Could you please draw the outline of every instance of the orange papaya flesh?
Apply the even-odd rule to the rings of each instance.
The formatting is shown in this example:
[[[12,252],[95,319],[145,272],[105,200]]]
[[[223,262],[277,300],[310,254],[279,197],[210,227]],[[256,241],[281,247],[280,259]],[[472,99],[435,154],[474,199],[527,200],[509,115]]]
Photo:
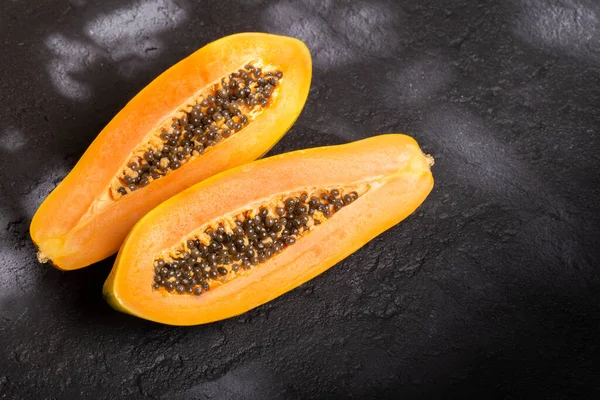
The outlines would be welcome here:
[[[309,51],[301,41],[287,37],[258,33],[244,33],[226,37],[207,45],[165,71],[135,96],[109,123],[96,138],[72,170],[39,207],[31,223],[30,234],[39,251],[38,258],[41,262],[49,261],[59,269],[68,270],[82,268],[116,253],[130,229],[144,214],[171,196],[192,185],[217,173],[259,158],[269,150],[295,122],[305,103],[310,86],[312,66]]]
[[[434,159],[422,153],[414,139],[402,134],[387,134],[343,145],[301,150],[264,159],[218,174],[174,196],[151,211],[137,223],[126,238],[104,287],[104,296],[115,309],[149,320],[172,325],[193,325],[212,322],[241,314],[275,298],[320,274],[411,214],[425,199],[433,187],[433,178],[430,169]]]

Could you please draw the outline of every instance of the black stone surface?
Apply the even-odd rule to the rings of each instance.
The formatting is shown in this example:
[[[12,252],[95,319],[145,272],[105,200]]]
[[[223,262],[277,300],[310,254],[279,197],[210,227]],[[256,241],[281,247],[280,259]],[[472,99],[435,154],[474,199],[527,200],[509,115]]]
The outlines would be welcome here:
[[[599,255],[600,161],[600,3],[594,0],[459,0],[359,1],[273,0],[198,2],[183,0],[120,1],[62,0],[27,1],[5,0],[0,6],[0,177],[0,398],[114,399],[119,398],[267,399],[372,398],[544,398],[548,399],[599,398]],[[313,281],[243,316],[210,325],[187,328],[161,326],[115,312],[102,300],[101,287],[114,259],[68,274],[37,263],[27,229],[36,207],[70,169],[103,126],[136,92],[167,67],[215,38],[242,31],[265,31],[293,35],[306,41],[315,59],[312,90],[301,118],[270,154],[322,145],[342,143],[385,132],[407,132],[435,157],[436,189],[416,213]]]

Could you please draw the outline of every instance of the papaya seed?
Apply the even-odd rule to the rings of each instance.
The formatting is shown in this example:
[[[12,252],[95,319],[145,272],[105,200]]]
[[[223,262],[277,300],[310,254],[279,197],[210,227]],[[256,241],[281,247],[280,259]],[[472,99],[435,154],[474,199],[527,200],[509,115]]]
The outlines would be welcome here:
[[[358,198],[358,192],[335,188],[330,190],[320,189],[311,193],[303,192],[297,194],[277,197],[254,209],[246,210],[233,217],[233,226],[224,220],[217,220],[200,233],[197,232],[169,251],[167,257],[159,257],[154,260],[154,281],[152,285],[155,290],[162,288],[168,292],[198,296],[209,289],[209,278],[219,284],[235,278],[239,274],[256,267],[293,245],[312,229]]]
[[[153,141],[140,147],[146,149],[130,160],[120,177],[116,178],[118,182],[116,191],[122,196],[141,187],[146,186],[170,172],[179,168],[186,162],[203,154],[207,147],[214,146],[238,132],[252,121],[249,112],[257,107],[265,109],[269,104],[269,98],[283,76],[282,71],[268,72],[268,78],[261,77],[262,69],[248,63],[236,72],[231,73],[221,79],[219,83],[199,97],[197,102],[180,110],[181,117],[172,119],[167,126],[161,128],[157,138],[163,143],[159,146]],[[160,173],[149,168],[160,165]],[[265,97],[259,93],[264,87],[266,91]],[[150,171],[147,176],[141,177],[142,173]],[[210,132],[208,139],[204,132]],[[238,117],[234,122],[232,116]]]

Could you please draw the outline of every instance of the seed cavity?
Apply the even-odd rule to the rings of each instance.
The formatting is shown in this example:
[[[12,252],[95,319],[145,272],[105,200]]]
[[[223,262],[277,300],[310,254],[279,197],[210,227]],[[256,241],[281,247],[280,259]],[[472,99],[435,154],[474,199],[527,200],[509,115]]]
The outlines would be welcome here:
[[[347,189],[323,189],[280,196],[259,207],[246,210],[230,218],[213,221],[210,226],[194,233],[180,244],[154,259],[154,279],[153,288],[175,294],[188,294],[198,296],[211,289],[211,285],[224,283],[267,261],[294,244],[310,231],[331,217],[342,208],[348,206],[359,198],[359,193],[364,194],[368,188],[364,187]]]
[[[255,63],[250,63],[218,81],[177,112],[175,117],[152,136],[149,141],[136,149],[121,175],[117,177],[111,186],[113,198],[117,199],[132,192],[148,185],[180,167],[191,160],[198,157],[210,148],[227,139],[251,123],[256,116],[270,105],[283,76],[283,72],[275,70],[266,71]]]

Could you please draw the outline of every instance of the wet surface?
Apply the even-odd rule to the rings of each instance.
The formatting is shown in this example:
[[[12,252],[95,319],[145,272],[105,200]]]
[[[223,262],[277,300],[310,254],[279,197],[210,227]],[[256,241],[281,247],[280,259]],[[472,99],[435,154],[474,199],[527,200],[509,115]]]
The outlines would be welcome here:
[[[600,118],[600,5],[593,0],[542,1],[301,1],[193,2],[188,0],[106,1],[73,1],[3,2],[0,27],[4,56],[0,61],[0,336],[0,398],[244,398],[251,399],[338,398],[451,398],[470,395],[489,398],[590,398],[598,396],[598,330],[600,326],[599,234],[600,214],[599,134]],[[313,87],[298,123],[269,154],[322,145],[342,143],[386,132],[409,132],[436,158],[434,191],[416,213],[316,279],[243,316],[205,326],[180,328],[162,326],[115,312],[102,300],[101,287],[114,259],[68,274],[37,263],[27,229],[36,207],[71,168],[102,127],[136,93],[163,70],[201,46],[226,34],[254,30],[294,35],[306,41],[314,57]]]

